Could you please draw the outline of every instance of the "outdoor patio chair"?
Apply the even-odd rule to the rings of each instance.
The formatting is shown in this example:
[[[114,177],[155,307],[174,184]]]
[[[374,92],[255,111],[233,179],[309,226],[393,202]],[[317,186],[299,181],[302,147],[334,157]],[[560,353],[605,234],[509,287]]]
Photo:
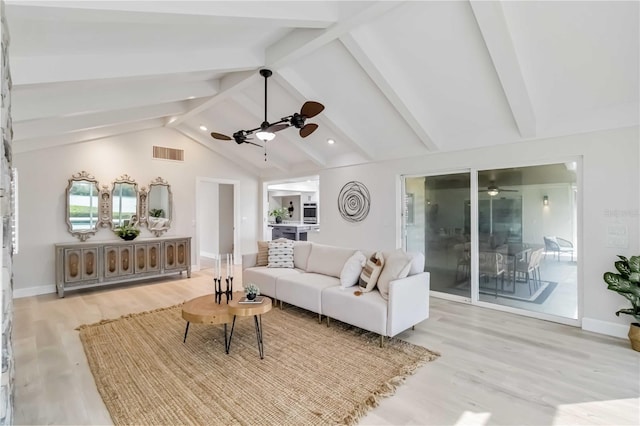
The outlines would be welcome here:
[[[564,253],[570,253],[571,257],[571,261],[573,261],[573,257],[574,247],[572,242],[563,238],[554,236],[543,237],[545,245],[545,259],[548,253],[556,254],[558,262],[560,259],[560,255]]]

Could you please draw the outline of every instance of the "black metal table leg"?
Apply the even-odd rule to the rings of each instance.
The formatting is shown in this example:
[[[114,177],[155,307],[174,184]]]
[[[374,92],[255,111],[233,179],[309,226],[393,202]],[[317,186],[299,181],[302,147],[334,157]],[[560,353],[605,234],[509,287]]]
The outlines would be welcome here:
[[[186,328],[184,336],[183,343],[186,343],[186,339],[189,328],[189,326],[190,322],[188,321],[187,320]]]
[[[229,337],[227,342],[226,333],[226,329],[227,331],[226,323],[225,326],[225,350],[226,354],[229,354],[230,347],[233,334],[235,325],[236,317],[234,314],[231,330]]]
[[[257,340],[260,358],[260,359],[264,359],[264,355],[263,338],[262,334],[261,315],[254,315],[254,319],[256,331]]]

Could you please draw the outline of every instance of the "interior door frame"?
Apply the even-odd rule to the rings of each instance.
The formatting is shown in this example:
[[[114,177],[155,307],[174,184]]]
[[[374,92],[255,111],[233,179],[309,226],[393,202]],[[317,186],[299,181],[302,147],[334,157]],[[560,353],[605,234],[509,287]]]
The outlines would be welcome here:
[[[201,225],[205,219],[201,215],[199,207],[199,195],[202,190],[204,183],[224,184],[233,185],[233,252],[234,264],[241,264],[242,260],[240,254],[242,253],[238,236],[238,225],[240,222],[239,195],[240,180],[203,177],[196,177],[195,192],[195,225],[194,252],[196,255],[196,263],[192,269],[195,270],[200,270],[200,237]]]

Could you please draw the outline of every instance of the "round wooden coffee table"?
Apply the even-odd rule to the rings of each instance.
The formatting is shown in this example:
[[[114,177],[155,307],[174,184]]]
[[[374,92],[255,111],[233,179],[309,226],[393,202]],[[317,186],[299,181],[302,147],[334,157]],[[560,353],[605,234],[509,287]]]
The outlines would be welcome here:
[[[225,348],[228,354],[227,324],[232,322],[234,317],[228,310],[228,305],[224,302],[219,304],[215,302],[215,295],[209,294],[195,298],[186,302],[182,308],[182,318],[187,321],[183,342],[186,342],[188,332],[190,323],[205,324],[224,324],[225,336]],[[238,300],[244,296],[244,292],[233,292],[233,299]]]
[[[235,297],[235,293],[232,301],[231,299],[228,304],[228,313],[233,316],[233,319],[231,331],[228,343],[227,352],[228,354],[234,329],[236,317],[246,317],[253,316],[254,320],[260,358],[264,360],[264,351],[261,315],[268,312],[272,309],[272,301],[269,297],[263,296],[258,296],[262,298],[261,303],[241,303],[242,295],[239,297]]]

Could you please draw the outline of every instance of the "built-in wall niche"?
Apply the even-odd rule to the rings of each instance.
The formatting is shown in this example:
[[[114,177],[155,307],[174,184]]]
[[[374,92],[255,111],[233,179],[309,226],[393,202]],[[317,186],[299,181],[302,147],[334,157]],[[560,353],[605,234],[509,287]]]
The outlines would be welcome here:
[[[156,236],[160,236],[170,228],[173,214],[172,192],[169,183],[159,176],[149,184],[149,191],[144,187],[139,188],[137,183],[130,175],[125,174],[114,180],[109,187],[104,184],[101,188],[96,178],[84,170],[70,177],[66,191],[66,207],[65,218],[69,232],[84,242],[97,232],[100,227],[108,228],[114,231],[119,227],[129,225],[140,227],[145,227]]]

